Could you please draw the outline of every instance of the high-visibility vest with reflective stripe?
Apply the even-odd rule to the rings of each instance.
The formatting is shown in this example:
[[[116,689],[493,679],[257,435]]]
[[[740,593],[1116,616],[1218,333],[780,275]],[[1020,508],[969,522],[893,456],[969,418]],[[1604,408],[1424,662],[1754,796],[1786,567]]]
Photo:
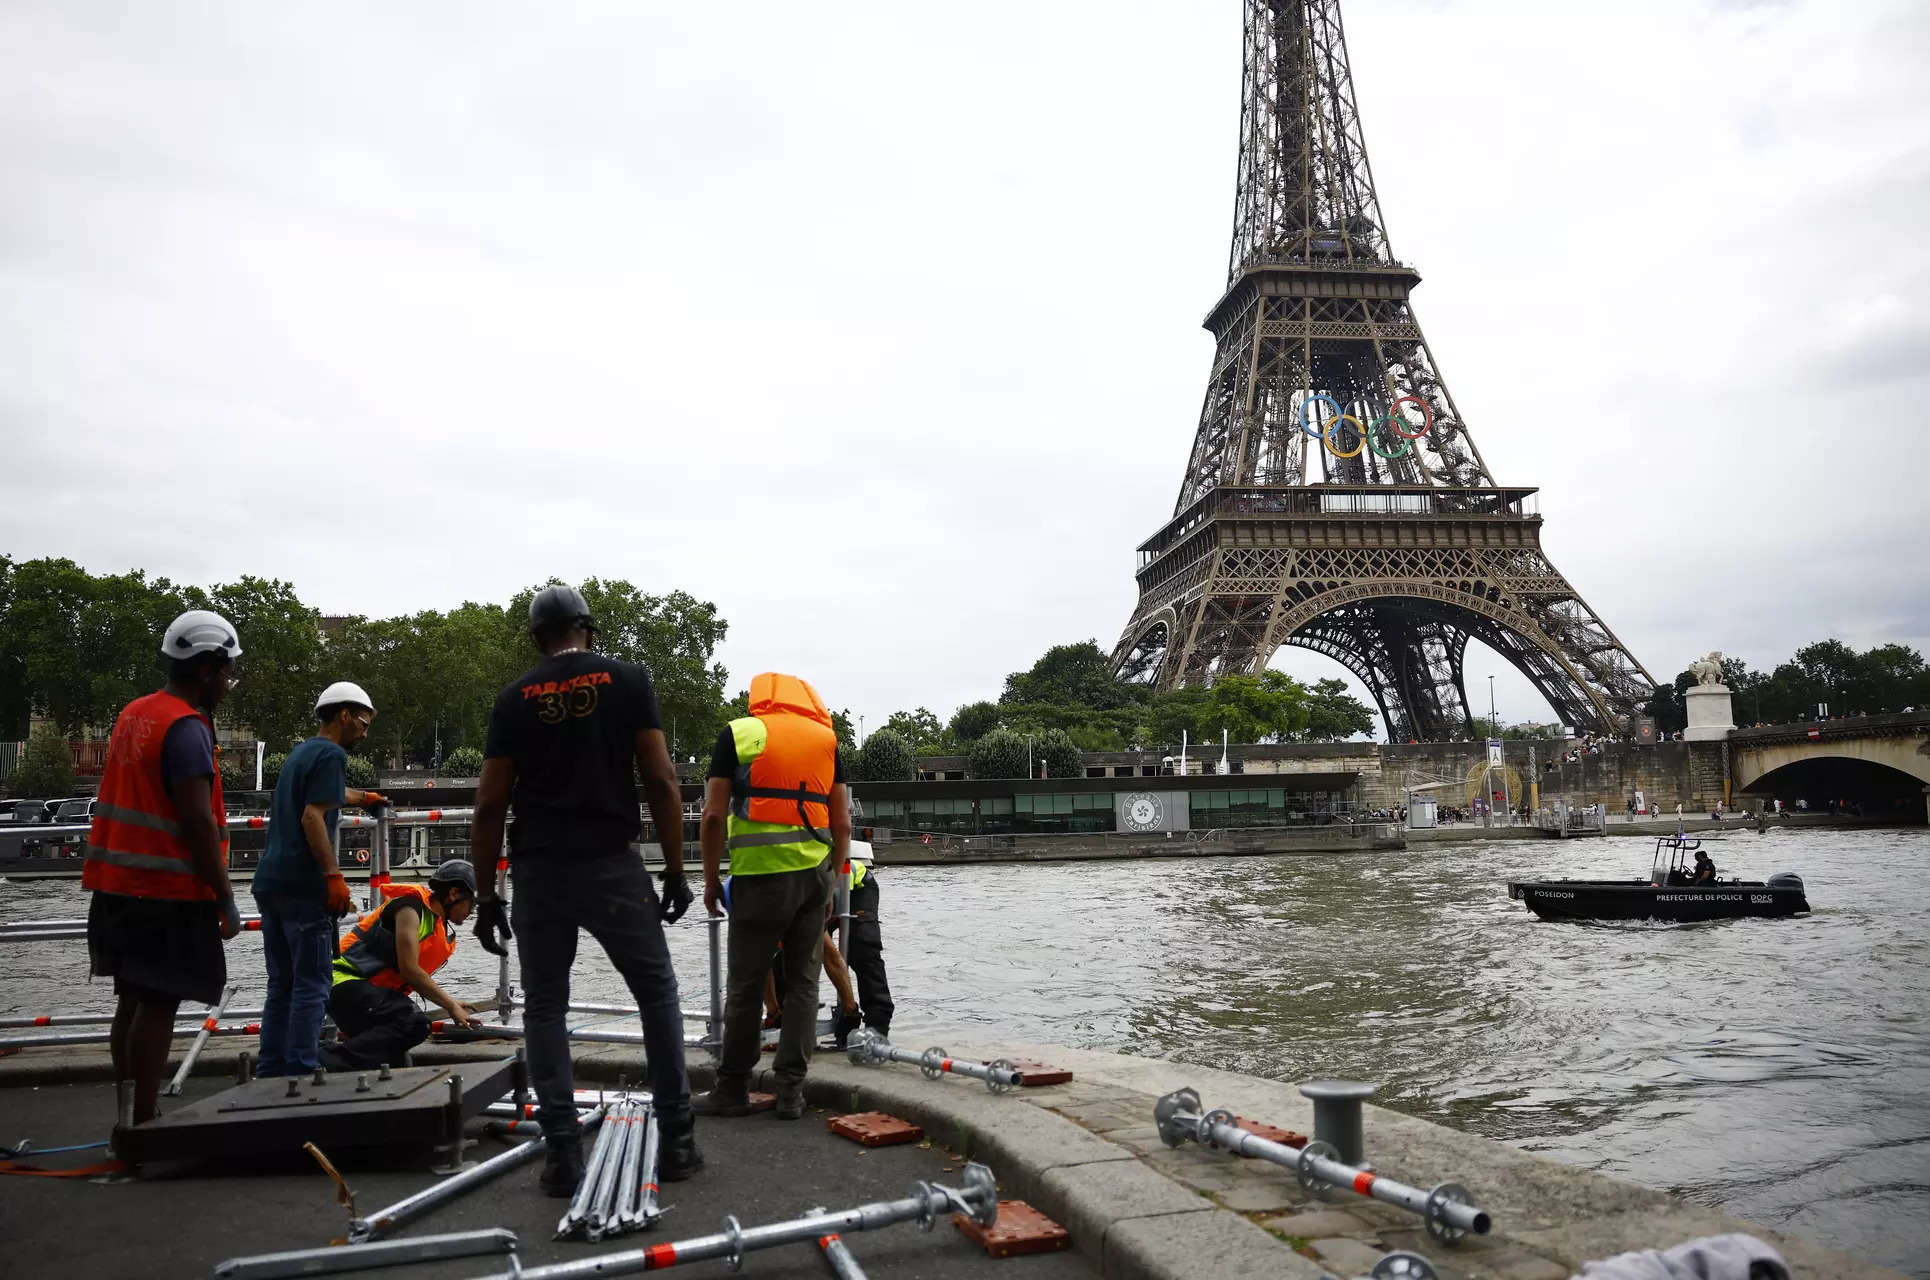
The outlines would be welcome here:
[[[400,975],[397,937],[392,924],[384,920],[385,914],[398,899],[412,899],[419,910],[418,961],[425,974],[434,974],[447,962],[456,946],[456,927],[435,911],[429,889],[419,884],[391,884],[382,886],[383,904],[360,918],[340,940],[340,955],[333,961],[331,986],[354,980],[366,980],[375,985],[407,992],[413,991]]]
[[[830,798],[835,783],[837,738],[824,705],[809,684],[795,677],[763,673],[753,679],[749,703],[753,715],[730,722],[738,766],[731,782],[732,803],[726,828],[732,875],[766,874],[817,867],[830,852]]]
[[[91,821],[83,869],[82,888],[136,897],[185,901],[214,900],[214,890],[194,873],[192,855],[183,839],[175,808],[162,779],[163,745],[170,727],[188,717],[208,718],[189,703],[164,690],[134,700],[123,709],[112,732],[96,808]],[[224,860],[228,845],[218,757],[212,783],[212,811]]]
[[[867,865],[854,860],[848,864],[850,869],[849,880],[849,888],[854,891],[860,888],[864,883],[868,873]]]

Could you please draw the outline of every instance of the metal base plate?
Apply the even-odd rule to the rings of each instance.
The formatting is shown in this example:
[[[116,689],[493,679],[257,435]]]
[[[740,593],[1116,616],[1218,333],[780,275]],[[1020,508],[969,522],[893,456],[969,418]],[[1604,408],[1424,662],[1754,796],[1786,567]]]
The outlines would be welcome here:
[[[925,1134],[920,1126],[882,1112],[864,1112],[834,1117],[827,1122],[828,1131],[868,1147],[886,1146],[921,1141]]]
[[[515,1061],[509,1060],[397,1069],[387,1082],[368,1072],[369,1090],[356,1092],[356,1073],[330,1073],[319,1086],[307,1076],[257,1079],[125,1131],[118,1140],[121,1157],[133,1163],[196,1159],[213,1153],[225,1157],[297,1152],[310,1140],[330,1152],[361,1147],[426,1147],[448,1140],[449,1079],[460,1076],[459,1105],[466,1120],[510,1092]],[[289,1080],[296,1081],[296,1093],[288,1094]]]
[[[1059,1250],[1069,1246],[1069,1235],[1067,1230],[1021,1200],[999,1200],[997,1207],[997,1218],[991,1227],[982,1226],[961,1212],[953,1214],[953,1222],[960,1232],[980,1244],[994,1259]]]

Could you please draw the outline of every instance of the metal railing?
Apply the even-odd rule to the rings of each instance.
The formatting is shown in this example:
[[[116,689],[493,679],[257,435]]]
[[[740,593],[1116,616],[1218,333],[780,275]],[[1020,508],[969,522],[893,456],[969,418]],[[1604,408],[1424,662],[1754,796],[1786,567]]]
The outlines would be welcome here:
[[[400,810],[381,808],[369,815],[340,815],[335,838],[339,860],[342,829],[371,828],[374,832],[364,910],[374,910],[391,880],[391,836],[396,828],[472,823],[476,810],[467,807]],[[0,1021],[0,1027],[36,1028],[30,1036],[0,1037],[0,1049],[83,1043],[105,1043],[109,1037],[104,1025],[97,1030],[49,1032],[44,1027],[102,1025],[112,1020],[112,1013],[60,1011],[47,1014],[10,1017]],[[707,916],[709,999],[706,1010],[683,1010],[684,1020],[704,1023],[702,1036],[684,1036],[686,1047],[702,1048],[715,1056],[722,1043],[725,916]],[[0,944],[84,940],[88,932],[85,918],[65,918],[0,922]],[[498,1024],[476,1035],[521,1035],[521,1028],[508,1025],[517,1003],[510,979],[510,953],[516,944],[512,938],[499,960],[494,1001]],[[643,1043],[643,1037],[636,1033],[575,1028],[571,1033],[574,1038],[615,1043]],[[568,1011],[618,1016],[639,1014],[635,1007],[585,1003],[568,1005]],[[498,897],[508,898],[509,857],[506,844],[493,869]],[[849,927],[848,877],[841,877],[838,904],[841,931]],[[266,817],[229,817],[229,829],[265,829],[270,823]],[[242,917],[244,931],[259,931],[260,915]],[[177,1035],[193,1035],[203,1028],[198,1024],[177,1029]]]

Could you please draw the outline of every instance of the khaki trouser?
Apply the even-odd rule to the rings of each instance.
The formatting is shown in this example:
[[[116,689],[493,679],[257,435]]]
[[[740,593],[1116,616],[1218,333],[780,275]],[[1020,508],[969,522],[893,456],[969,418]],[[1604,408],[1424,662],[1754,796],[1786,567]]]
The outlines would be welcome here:
[[[784,982],[782,1024],[773,1070],[781,1084],[802,1084],[816,1038],[818,993],[823,950],[824,914],[831,895],[833,859],[828,855],[817,867],[769,874],[732,876],[730,887],[731,908],[727,942],[728,964],[723,1039],[718,1075],[720,1089],[744,1088],[758,1060],[763,987],[774,960],[782,959]]]

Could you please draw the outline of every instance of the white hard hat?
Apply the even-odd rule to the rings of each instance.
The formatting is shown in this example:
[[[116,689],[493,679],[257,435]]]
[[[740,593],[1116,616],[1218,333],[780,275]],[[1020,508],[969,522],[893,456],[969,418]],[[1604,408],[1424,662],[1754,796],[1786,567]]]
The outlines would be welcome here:
[[[342,704],[351,704],[374,710],[372,699],[360,685],[347,681],[338,681],[325,688],[317,699],[314,710],[319,713],[324,707]]]
[[[225,653],[229,658],[238,658],[242,653],[236,629],[222,616],[212,611],[196,609],[182,613],[166,628],[160,648],[163,655],[175,659],[184,659],[211,652]]]

